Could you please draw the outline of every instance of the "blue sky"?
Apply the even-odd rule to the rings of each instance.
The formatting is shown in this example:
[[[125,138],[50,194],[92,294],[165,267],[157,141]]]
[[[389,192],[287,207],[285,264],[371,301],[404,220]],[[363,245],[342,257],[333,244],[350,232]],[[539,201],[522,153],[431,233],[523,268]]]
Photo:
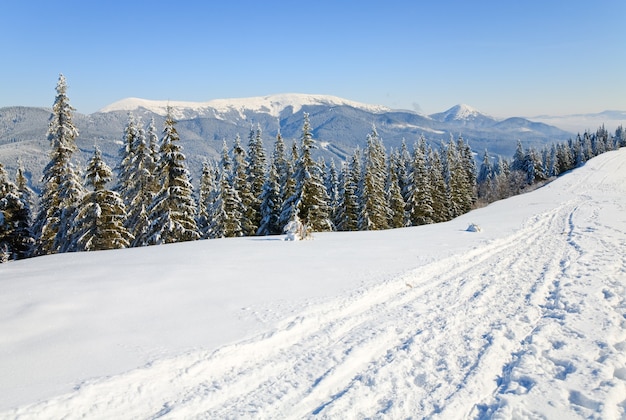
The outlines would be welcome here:
[[[0,105],[52,106],[58,73],[66,74],[71,102],[78,112],[90,113],[125,97],[168,100],[195,101],[285,93],[328,94],[362,102],[416,110],[428,114],[441,111],[462,102],[495,116],[524,116],[597,112],[609,109],[626,110],[626,0],[570,1],[445,1],[325,1],[155,1],[23,1],[9,1],[1,7],[0,20],[3,36],[0,70]]]

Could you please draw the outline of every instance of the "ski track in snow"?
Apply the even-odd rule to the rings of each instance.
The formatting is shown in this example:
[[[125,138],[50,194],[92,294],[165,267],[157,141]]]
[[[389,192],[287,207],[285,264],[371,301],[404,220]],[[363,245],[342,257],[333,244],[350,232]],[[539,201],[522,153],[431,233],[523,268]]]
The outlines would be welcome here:
[[[195,351],[116,376],[87,382],[69,394],[0,414],[4,418],[307,418],[448,418],[625,418],[626,406],[626,205],[624,199],[606,199],[606,194],[624,197],[626,188],[590,172],[584,183],[586,192],[571,183],[572,199],[531,218],[517,232],[461,254],[436,261],[378,285],[367,287],[304,310],[262,335],[210,352]],[[591,319],[604,319],[602,326],[587,322]]]

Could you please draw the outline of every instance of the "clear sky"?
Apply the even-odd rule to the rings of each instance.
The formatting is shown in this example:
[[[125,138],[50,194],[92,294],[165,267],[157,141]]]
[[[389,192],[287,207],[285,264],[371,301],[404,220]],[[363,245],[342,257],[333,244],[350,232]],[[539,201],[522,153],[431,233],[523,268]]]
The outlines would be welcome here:
[[[167,100],[193,101],[287,93],[329,94],[361,102],[415,110],[428,114],[444,110],[458,103],[465,103],[494,116],[525,116],[597,112],[609,109],[626,110],[626,0],[542,0],[456,1],[384,0],[246,1],[238,0],[206,1],[115,1],[66,0],[62,1],[4,1],[0,11],[2,37],[0,67],[0,105],[52,106],[59,72],[67,77],[71,104],[81,113],[90,113],[125,97]]]

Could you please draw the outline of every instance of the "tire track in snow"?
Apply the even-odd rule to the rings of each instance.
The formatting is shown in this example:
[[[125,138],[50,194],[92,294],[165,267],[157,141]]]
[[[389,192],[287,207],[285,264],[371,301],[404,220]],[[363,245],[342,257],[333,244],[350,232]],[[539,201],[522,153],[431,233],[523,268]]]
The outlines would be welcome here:
[[[546,416],[550,417],[619,419],[626,415],[626,304],[626,257],[622,252],[626,247],[626,220],[619,218],[624,214],[623,198],[626,191],[623,182],[607,175],[596,176],[593,172],[584,180],[588,188],[581,196],[581,200],[568,216],[567,240],[570,252],[561,264],[562,275],[555,280],[544,308],[544,314],[533,331],[522,342],[522,347],[503,370],[503,381],[489,403],[477,407],[476,416],[480,418],[512,418]],[[588,320],[602,320],[601,324],[590,324]]]

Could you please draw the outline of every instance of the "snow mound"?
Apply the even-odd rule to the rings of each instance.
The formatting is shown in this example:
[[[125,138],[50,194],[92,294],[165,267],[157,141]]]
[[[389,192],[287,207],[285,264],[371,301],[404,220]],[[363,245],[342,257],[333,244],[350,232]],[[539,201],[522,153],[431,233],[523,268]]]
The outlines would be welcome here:
[[[482,228],[478,225],[474,223],[471,223],[466,230],[466,231],[471,232],[481,232],[482,230]]]

